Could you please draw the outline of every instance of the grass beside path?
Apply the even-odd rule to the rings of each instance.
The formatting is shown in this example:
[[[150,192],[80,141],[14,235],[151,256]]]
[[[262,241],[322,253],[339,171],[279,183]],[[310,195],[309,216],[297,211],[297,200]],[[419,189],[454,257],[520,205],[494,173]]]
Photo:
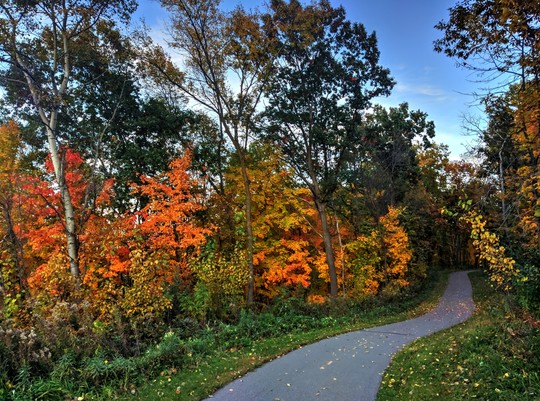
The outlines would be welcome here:
[[[149,382],[144,386],[133,389],[133,394],[126,396],[123,400],[153,401],[157,399],[164,401],[198,401],[210,395],[216,390],[260,365],[303,345],[336,335],[347,332],[390,323],[407,319],[424,314],[435,306],[446,288],[448,273],[441,273],[436,275],[436,280],[413,300],[397,303],[367,311],[348,320],[327,318],[329,323],[325,328],[314,330],[296,330],[280,336],[254,341],[250,344],[240,349],[218,350],[200,357],[193,355],[190,366],[179,371],[172,369],[161,372],[160,376]]]
[[[506,297],[502,294],[493,290],[481,273],[470,273],[477,310],[471,319],[462,324],[416,341],[397,354],[385,375],[376,401],[389,401],[412,400],[417,401],[438,399],[448,401],[471,399],[495,401],[540,401],[540,332],[521,313],[517,308],[513,308]]]

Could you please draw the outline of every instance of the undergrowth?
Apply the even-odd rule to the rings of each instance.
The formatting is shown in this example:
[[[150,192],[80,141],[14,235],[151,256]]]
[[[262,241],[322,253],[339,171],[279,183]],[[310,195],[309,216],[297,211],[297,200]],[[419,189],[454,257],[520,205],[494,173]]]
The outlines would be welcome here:
[[[424,286],[392,298],[359,303],[348,299],[337,299],[324,305],[313,305],[296,298],[283,299],[256,312],[244,309],[233,320],[201,322],[190,318],[179,318],[153,343],[136,345],[141,351],[133,355],[121,354],[119,346],[108,348],[102,339],[96,340],[96,329],[89,331],[86,338],[67,338],[66,327],[60,327],[64,334],[53,333],[58,339],[44,338],[48,333],[38,330],[24,330],[0,329],[0,399],[8,401],[60,400],[110,400],[123,396],[132,399],[155,399],[196,400],[208,395],[217,387],[271,358],[304,344],[346,331],[408,318],[413,314],[422,314],[435,304],[445,285],[444,274],[426,281]],[[110,342],[122,345],[122,341],[107,333]],[[83,333],[79,327],[73,336]],[[18,366],[13,362],[17,358]]]

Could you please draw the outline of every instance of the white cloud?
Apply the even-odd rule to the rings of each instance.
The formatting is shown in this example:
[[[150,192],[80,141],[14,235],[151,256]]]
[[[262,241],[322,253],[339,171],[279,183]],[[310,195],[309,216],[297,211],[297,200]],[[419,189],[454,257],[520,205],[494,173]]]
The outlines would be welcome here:
[[[427,96],[434,98],[439,101],[444,101],[449,99],[448,94],[442,89],[432,85],[419,85],[400,83],[398,82],[395,88],[396,92],[403,94],[409,94]]]

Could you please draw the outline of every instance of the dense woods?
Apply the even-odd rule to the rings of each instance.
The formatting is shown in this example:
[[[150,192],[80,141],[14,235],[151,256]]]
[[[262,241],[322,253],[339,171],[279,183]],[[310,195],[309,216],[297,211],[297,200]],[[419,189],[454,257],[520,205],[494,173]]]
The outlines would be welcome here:
[[[161,0],[171,16],[167,50],[129,20],[137,3],[125,0],[24,1],[6,0],[0,6],[0,399],[33,399],[38,392],[25,381],[27,377],[67,379],[62,363],[89,364],[99,349],[107,358],[145,358],[149,346],[164,340],[172,327],[190,337],[192,328],[232,323],[282,304],[312,308],[344,302],[367,305],[405,298],[422,286],[434,269],[486,268],[494,285],[517,296],[522,305],[538,309],[540,276],[540,7],[536,1],[496,0],[463,0],[450,10],[449,19],[436,25],[443,35],[434,48],[488,77],[490,70],[516,78],[501,92],[487,94],[481,99],[489,120],[467,160],[450,160],[448,146],[436,142],[436,128],[427,115],[404,104],[390,109],[376,104],[376,97],[388,95],[395,83],[390,71],[380,64],[376,36],[359,23],[348,20],[343,9],[323,0],[307,5],[296,1],[272,0],[267,7],[256,12],[239,8],[226,13],[215,0]],[[97,374],[80,379],[100,386],[105,379]]]

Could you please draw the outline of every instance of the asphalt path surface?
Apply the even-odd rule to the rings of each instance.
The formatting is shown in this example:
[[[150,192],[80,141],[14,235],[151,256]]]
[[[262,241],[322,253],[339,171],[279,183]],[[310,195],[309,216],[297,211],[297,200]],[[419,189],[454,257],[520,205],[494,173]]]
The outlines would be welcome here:
[[[217,391],[208,401],[365,401],[375,400],[382,376],[393,355],[405,346],[416,339],[450,327],[465,321],[473,314],[475,306],[472,297],[472,287],[466,271],[450,274],[447,288],[437,307],[430,312],[420,317],[405,321],[336,336],[298,349],[268,363]]]

